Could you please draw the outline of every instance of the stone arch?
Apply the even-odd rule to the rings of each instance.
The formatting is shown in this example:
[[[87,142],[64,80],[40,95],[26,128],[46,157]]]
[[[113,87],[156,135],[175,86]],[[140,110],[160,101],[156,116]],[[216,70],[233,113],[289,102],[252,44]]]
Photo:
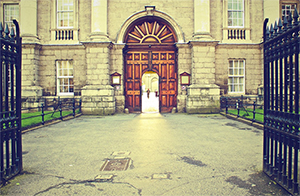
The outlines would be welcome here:
[[[146,9],[147,10],[141,11],[130,16],[123,24],[120,29],[116,39],[116,43],[119,44],[123,44],[124,42],[125,37],[127,33],[128,29],[134,22],[141,19],[145,17],[151,17],[158,18],[168,24],[173,30],[176,35],[177,39],[177,43],[183,43],[185,42],[183,33],[180,27],[175,21],[174,19],[165,13],[154,9],[150,10],[150,11]]]

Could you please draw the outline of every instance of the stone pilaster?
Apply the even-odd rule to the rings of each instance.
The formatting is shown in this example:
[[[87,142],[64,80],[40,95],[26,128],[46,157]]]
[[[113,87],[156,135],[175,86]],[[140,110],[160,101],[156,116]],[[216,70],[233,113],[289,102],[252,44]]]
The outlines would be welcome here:
[[[182,90],[182,87],[180,83],[180,74],[186,72],[190,74],[191,74],[191,63],[192,65],[191,56],[191,49],[189,44],[187,43],[180,43],[176,44],[178,51],[178,86],[177,105],[177,111],[180,113],[186,112],[186,104],[187,92],[186,90]]]
[[[192,60],[191,81],[191,85],[187,89],[187,94],[186,109],[187,113],[215,113],[219,111],[219,105],[220,91],[219,87],[215,83],[215,47],[218,42],[214,41],[191,41],[190,44],[192,52]]]
[[[194,0],[194,31],[193,40],[212,40],[212,38],[210,32],[210,0]]]
[[[91,41],[99,41],[103,42],[104,41],[108,41],[107,28],[107,0],[91,0],[91,32],[90,37]]]
[[[37,34],[37,0],[24,0],[20,1],[20,16],[21,20],[20,25],[20,29],[21,33],[22,41],[23,44],[28,43],[37,43],[39,42]]]
[[[116,72],[120,74],[121,74],[121,85],[117,87],[114,88],[115,99],[116,103],[116,112],[119,113],[124,113],[125,105],[125,98],[123,88],[124,90],[124,62],[122,56],[123,58],[123,49],[125,46],[125,44],[114,44],[111,55],[111,63],[110,74],[112,74]]]
[[[84,43],[86,47],[87,75],[87,82],[86,80],[87,85],[83,87],[81,92],[82,96],[82,112],[85,114],[106,115],[110,115],[115,113],[115,107],[114,88],[110,84],[110,78],[109,74],[110,66],[110,60],[111,42],[100,42],[96,43],[90,42],[88,43]]]
[[[40,52],[41,46],[38,44],[23,44],[22,47],[22,97],[33,97],[37,98],[42,96],[43,92],[43,90],[41,86],[39,86],[39,66]]]

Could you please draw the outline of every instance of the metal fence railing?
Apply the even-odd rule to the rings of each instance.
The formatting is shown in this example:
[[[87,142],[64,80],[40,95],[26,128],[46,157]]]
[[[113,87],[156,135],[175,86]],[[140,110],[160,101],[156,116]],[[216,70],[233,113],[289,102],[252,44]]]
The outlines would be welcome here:
[[[29,114],[31,113],[36,115],[29,115],[26,117],[22,117],[22,121],[35,118],[40,117],[40,123],[34,124],[33,126],[39,125],[40,124],[44,125],[45,123],[45,119],[48,115],[51,116],[51,120],[62,120],[66,117],[71,116],[75,117],[76,113],[81,115],[81,107],[82,103],[81,99],[71,98],[62,98],[58,97],[56,101],[55,97],[50,103],[45,99],[39,106],[35,107],[30,107],[22,108],[22,113],[24,114],[28,113]],[[68,112],[68,114],[64,116],[63,112]],[[29,127],[25,125],[25,126],[26,127],[22,126],[22,129],[27,128]],[[56,114],[58,113],[59,115]]]
[[[260,96],[246,96],[240,95],[242,96],[231,96],[221,97],[220,100],[220,112],[225,112],[225,114],[230,114],[235,116],[238,118],[243,118],[250,121],[260,123],[258,124],[263,124],[263,104],[262,99],[264,99]]]

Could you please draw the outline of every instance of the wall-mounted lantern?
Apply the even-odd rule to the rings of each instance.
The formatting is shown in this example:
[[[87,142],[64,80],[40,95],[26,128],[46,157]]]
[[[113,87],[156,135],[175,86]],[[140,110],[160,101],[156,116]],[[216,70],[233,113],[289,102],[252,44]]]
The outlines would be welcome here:
[[[182,90],[186,90],[188,88],[186,87],[190,85],[190,74],[186,72],[183,73],[181,73],[180,76],[180,80],[181,88]]]
[[[117,86],[121,85],[121,74],[120,74],[116,72],[110,75],[111,77],[111,85],[113,86]]]

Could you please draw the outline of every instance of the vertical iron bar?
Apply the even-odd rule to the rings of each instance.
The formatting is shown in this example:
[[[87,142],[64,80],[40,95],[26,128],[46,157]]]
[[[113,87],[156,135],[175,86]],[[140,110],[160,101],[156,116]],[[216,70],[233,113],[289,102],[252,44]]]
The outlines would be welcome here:
[[[228,98],[226,96],[225,100],[226,106],[226,114],[228,114]]]
[[[73,108],[73,117],[75,117],[75,98],[73,96],[73,103],[72,101],[73,106],[72,110]]]
[[[266,173],[268,170],[269,161],[268,152],[268,141],[269,143],[268,134],[267,121],[268,121],[266,117],[267,117],[267,113],[269,101],[268,99],[269,97],[269,81],[268,77],[269,67],[268,57],[269,59],[268,53],[269,47],[267,43],[265,42],[268,40],[268,36],[270,35],[267,34],[268,30],[267,24],[269,19],[267,17],[264,21],[263,30],[264,48],[263,52],[264,50],[264,133],[263,152],[263,169]]]
[[[79,104],[79,113],[83,112],[81,111],[82,99],[80,97]]]
[[[0,94],[0,130],[0,156],[1,154],[0,161],[0,182],[1,184],[4,180],[4,156],[3,140],[4,134],[2,133],[3,127],[2,118],[3,120],[3,59],[4,61],[2,54],[3,49],[2,48],[2,31],[0,31],[0,83],[1,87]],[[0,21],[0,29],[2,29],[2,25]]]
[[[236,104],[237,110],[237,117],[240,117],[240,100],[239,98],[237,104],[236,102],[237,106]]]
[[[59,110],[60,114],[60,120],[64,119],[62,117],[62,103],[60,97],[58,97]]]
[[[253,117],[252,122],[253,122],[257,121],[255,119],[256,110],[255,112],[256,107],[254,106],[256,106],[256,102],[254,100],[253,105]]]
[[[283,143],[282,139],[284,135],[283,134],[279,134],[279,148],[278,163],[278,179],[281,183],[282,179],[282,160],[283,162],[282,155],[282,147]]]
[[[41,103],[41,108],[42,112],[41,110],[42,121],[42,125],[46,124],[45,123],[44,118],[45,113],[44,115],[44,105],[45,104]]]
[[[17,44],[16,51],[17,55],[16,68],[16,103],[17,123],[18,128],[17,129],[17,157],[16,161],[17,161],[18,172],[21,172],[22,170],[23,165],[22,162],[22,144],[21,127],[22,129],[21,122],[21,73],[22,53],[22,38],[20,37],[19,26],[18,22],[15,20],[13,20],[14,25],[15,23],[16,33],[16,46]]]
[[[289,112],[288,116],[289,128],[289,132],[292,133],[293,131],[293,127],[291,122],[292,122],[291,116],[292,116],[294,110],[293,109],[293,93],[294,95],[293,86],[293,52],[292,47],[293,49],[292,40],[292,35],[289,34],[287,37],[288,44],[289,50],[288,49],[289,63]],[[292,169],[293,161],[293,139],[290,135],[289,138],[289,144],[288,171],[288,188],[291,189],[292,189],[293,184],[292,180],[293,181],[292,173],[293,173]]]
[[[11,89],[10,98],[11,112],[10,116],[11,120],[10,123],[11,123],[10,127],[14,129],[12,130],[11,135],[11,144],[12,158],[12,162],[11,169],[12,173],[15,173],[16,169],[16,133],[15,118],[14,103],[15,98],[14,93],[15,88],[14,87],[14,82],[15,78],[14,75],[14,71],[15,61],[16,55],[14,51],[15,50],[15,46],[12,45],[11,48],[10,52],[12,52],[11,56],[10,69],[10,91]]]

